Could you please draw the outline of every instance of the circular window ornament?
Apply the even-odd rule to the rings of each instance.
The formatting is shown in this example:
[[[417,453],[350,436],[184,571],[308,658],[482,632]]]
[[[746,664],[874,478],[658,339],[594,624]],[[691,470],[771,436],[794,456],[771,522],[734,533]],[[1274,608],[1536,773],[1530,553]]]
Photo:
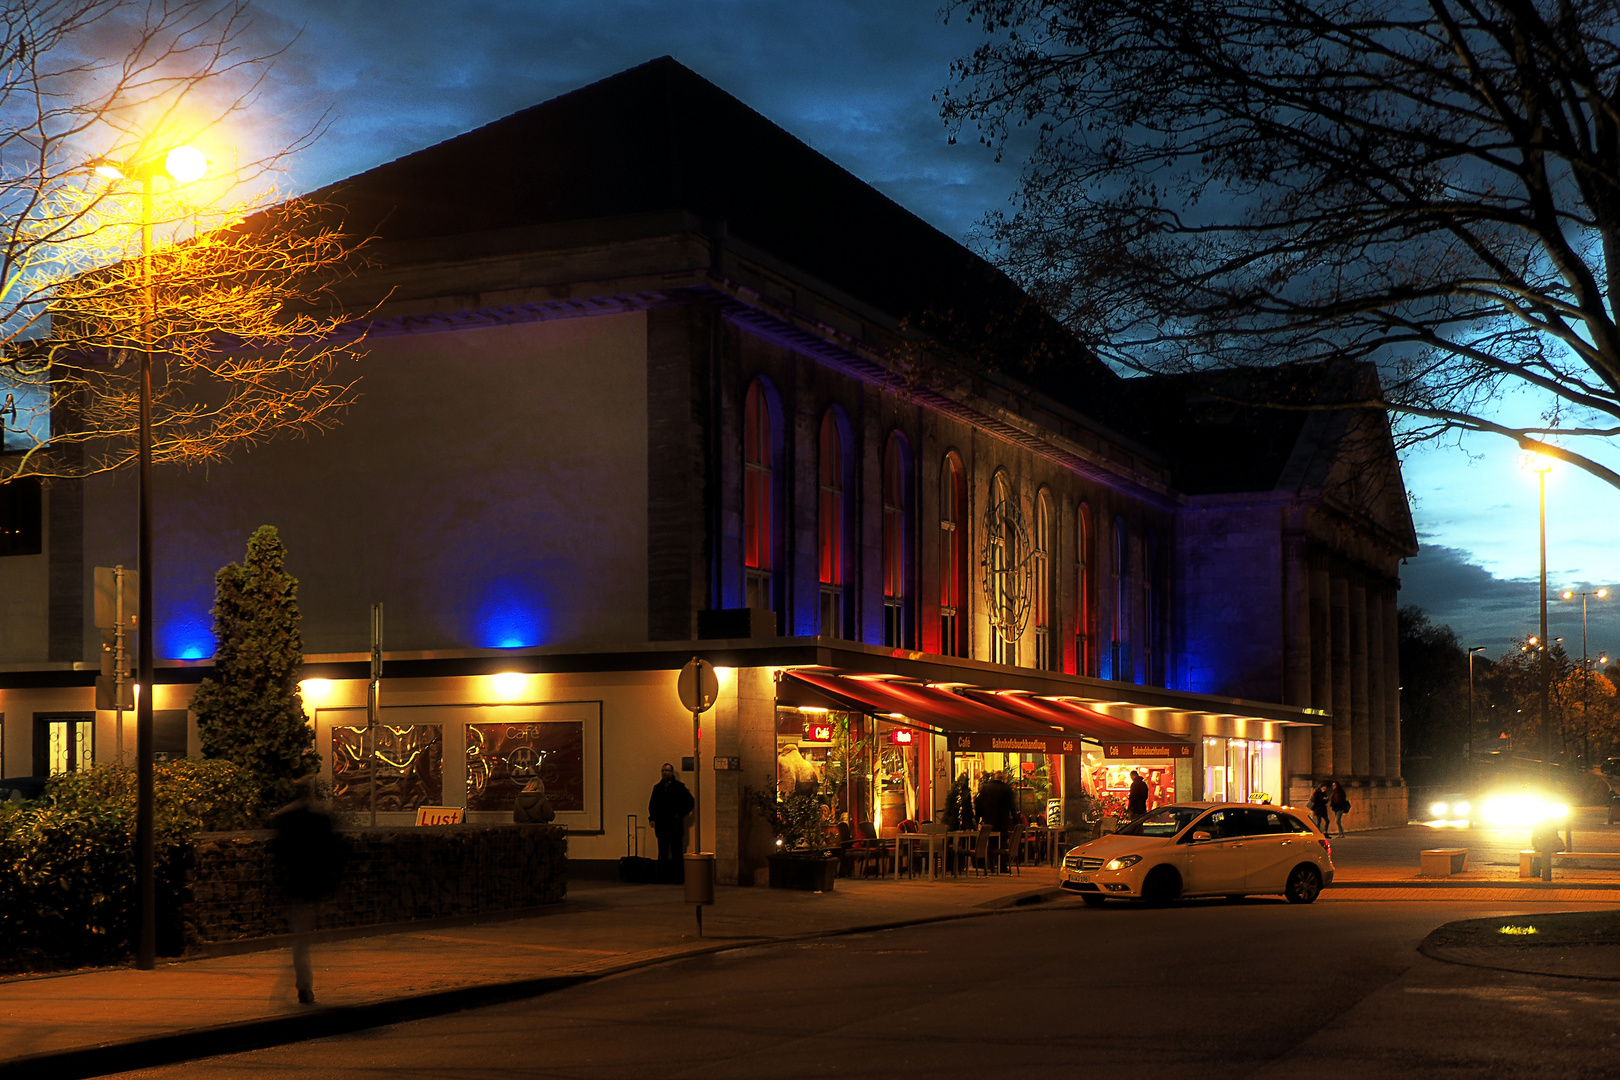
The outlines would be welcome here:
[[[1028,530],[1019,507],[1013,500],[1004,500],[991,507],[985,517],[981,563],[990,627],[1005,641],[1015,643],[1020,639],[1028,621],[1033,587],[1033,554]]]

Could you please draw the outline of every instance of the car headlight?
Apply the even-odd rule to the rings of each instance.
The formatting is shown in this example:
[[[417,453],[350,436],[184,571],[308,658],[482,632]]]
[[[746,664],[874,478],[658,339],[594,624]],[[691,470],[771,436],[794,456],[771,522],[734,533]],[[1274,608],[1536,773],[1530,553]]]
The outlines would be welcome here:
[[[1120,870],[1131,867],[1141,861],[1141,856],[1132,854],[1112,859],[1107,862],[1104,867],[1105,870],[1114,871]]]
[[[1436,802],[1431,804],[1430,811],[1431,817],[1436,818],[1445,818],[1450,808],[1448,804],[1444,802]]]
[[[1488,824],[1497,827],[1532,827],[1544,821],[1567,817],[1569,810],[1567,805],[1553,803],[1533,795],[1518,794],[1488,798],[1483,805],[1483,816]]]
[[[1465,817],[1470,813],[1471,807],[1469,803],[1465,801],[1456,803],[1452,808],[1452,813],[1458,817]]]

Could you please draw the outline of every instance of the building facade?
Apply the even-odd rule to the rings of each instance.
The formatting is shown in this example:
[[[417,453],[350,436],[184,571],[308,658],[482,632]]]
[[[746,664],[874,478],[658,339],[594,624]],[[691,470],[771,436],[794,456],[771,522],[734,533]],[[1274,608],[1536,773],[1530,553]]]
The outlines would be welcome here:
[[[370,316],[359,403],[333,432],[259,447],[209,471],[156,474],[157,749],[168,755],[199,752],[188,695],[209,669],[213,575],[262,523],[278,526],[301,585],[308,707],[325,770],[346,810],[370,811],[369,766],[377,768],[380,821],[409,822],[417,805],[465,805],[470,820],[503,818],[522,780],[545,777],[577,861],[608,863],[645,840],[647,794],[667,760],[699,791],[702,849],[717,852],[721,881],[754,882],[772,842],[746,804],[750,791],[814,790],[833,815],[883,828],[939,816],[955,780],[1008,771],[1033,818],[1073,813],[1082,793],[1106,801],[1129,766],[1152,772],[1156,798],[1300,798],[1318,778],[1352,781],[1361,824],[1403,822],[1394,626],[1398,563],[1416,547],[1385,419],[1328,410],[1298,421],[1204,409],[1197,386],[1119,378],[1076,350],[1044,368],[1016,369],[917,330],[928,318],[1022,301],[994,269],[700,78],[666,58],[362,174],[313,196],[372,242],[343,299]],[[134,478],[118,475],[45,485],[11,512],[38,534],[0,562],[0,772],[47,773],[130,755],[133,722],[95,707],[94,567],[134,566]],[[695,655],[721,667],[721,692],[693,761],[692,719],[676,699],[676,672]],[[382,722],[374,757],[364,741],[370,609],[385,605]],[[1309,376],[1324,396],[1369,372],[1324,370]]]

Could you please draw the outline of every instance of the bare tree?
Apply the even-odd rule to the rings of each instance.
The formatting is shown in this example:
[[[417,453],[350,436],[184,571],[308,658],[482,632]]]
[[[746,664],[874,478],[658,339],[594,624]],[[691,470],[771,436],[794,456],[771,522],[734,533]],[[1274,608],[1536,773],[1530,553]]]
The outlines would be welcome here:
[[[941,109],[956,133],[970,127],[1001,153],[1021,126],[1036,133],[1015,209],[987,222],[991,254],[1095,352],[1121,367],[1153,372],[1252,367],[1337,357],[1378,363],[1384,390],[1359,405],[1395,411],[1403,441],[1486,431],[1571,463],[1620,488],[1620,473],[1600,459],[1620,431],[1620,328],[1608,263],[1620,250],[1620,6],[1609,0],[957,0],[946,11],[983,25],[986,41],[956,65]],[[1518,415],[1502,401],[1514,390],[1528,391]]]
[[[4,425],[0,482],[25,476],[81,476],[116,468],[135,459],[140,355],[149,351],[153,368],[153,461],[187,463],[217,461],[233,447],[284,432],[326,427],[353,398],[354,380],[333,376],[337,361],[358,356],[359,335],[339,333],[344,320],[324,295],[354,250],[321,209],[296,202],[278,205],[271,181],[279,166],[309,140],[297,139],[263,156],[231,154],[232,123],[246,118],[274,52],[254,48],[242,3],[216,0],[8,0],[0,12],[0,415]],[[185,182],[170,176],[168,150],[187,144],[207,158],[208,176]]]

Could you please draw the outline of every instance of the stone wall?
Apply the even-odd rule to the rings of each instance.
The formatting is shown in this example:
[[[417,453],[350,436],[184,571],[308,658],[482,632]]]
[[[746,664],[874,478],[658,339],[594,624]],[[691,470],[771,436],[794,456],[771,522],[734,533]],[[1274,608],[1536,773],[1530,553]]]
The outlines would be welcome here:
[[[343,833],[350,849],[338,887],[319,907],[317,930],[497,912],[561,902],[567,893],[567,830],[554,826],[512,825],[475,825],[434,827],[362,829]],[[274,880],[269,853],[270,831],[205,834],[198,838],[180,915],[186,946],[286,933],[285,905]]]

